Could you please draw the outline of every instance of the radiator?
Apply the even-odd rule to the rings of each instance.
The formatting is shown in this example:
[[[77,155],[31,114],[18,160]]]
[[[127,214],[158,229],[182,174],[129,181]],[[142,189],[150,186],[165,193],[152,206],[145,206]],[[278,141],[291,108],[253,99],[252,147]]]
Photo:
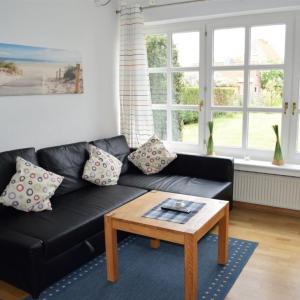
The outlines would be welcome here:
[[[234,200],[250,203],[258,204],[291,209],[300,210],[300,178],[284,176],[239,171],[235,171],[234,188]]]

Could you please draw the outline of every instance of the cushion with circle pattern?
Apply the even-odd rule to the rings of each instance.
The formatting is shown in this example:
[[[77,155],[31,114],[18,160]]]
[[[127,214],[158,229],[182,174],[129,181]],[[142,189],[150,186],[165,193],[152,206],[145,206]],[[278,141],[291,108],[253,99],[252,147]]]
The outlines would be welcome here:
[[[122,166],[122,162],[118,159],[112,155],[103,150],[92,145],[90,145],[90,159],[86,162],[82,178],[95,184],[101,186],[116,185],[118,181],[121,172]]]
[[[128,157],[129,161],[130,161],[147,175],[159,173],[163,169],[175,159],[177,158],[177,155],[167,150],[163,143],[159,138],[154,135],[147,142],[141,146],[135,151],[131,153]]]
[[[0,203],[6,206],[10,206],[16,209],[27,212],[33,211],[37,212],[45,210],[52,210],[50,199],[54,194],[56,190],[62,182],[63,178],[62,176],[47,171],[42,168],[35,165],[30,162],[25,160],[21,157],[17,157],[16,162],[16,174],[12,177],[10,182],[5,189],[0,197]]]

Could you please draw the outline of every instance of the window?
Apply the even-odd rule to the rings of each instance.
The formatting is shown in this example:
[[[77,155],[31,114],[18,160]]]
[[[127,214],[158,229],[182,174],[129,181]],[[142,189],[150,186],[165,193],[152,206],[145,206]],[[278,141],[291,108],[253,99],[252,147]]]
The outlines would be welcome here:
[[[146,36],[147,53],[148,53],[149,76],[155,128],[155,132],[161,139],[173,142],[177,142],[189,144],[199,144],[199,115],[198,111],[200,94],[200,74],[199,70],[200,62],[200,31],[190,31],[188,32],[180,32],[156,34],[150,34]]]
[[[156,134],[170,144],[174,149],[195,152],[204,152],[208,134],[207,121],[214,120],[214,141],[216,153],[222,155],[232,155],[239,157],[249,156],[254,159],[272,159],[275,143],[275,136],[272,125],[279,125],[281,136],[281,142],[285,157],[292,161],[300,162],[300,55],[293,56],[293,52],[300,53],[300,34],[295,34],[293,24],[297,22],[297,33],[300,33],[300,13],[288,13],[279,15],[249,16],[198,22],[187,24],[170,24],[148,29],[146,40],[148,55],[152,103]],[[293,36],[297,36],[295,43]]]
[[[211,46],[212,57],[208,73],[211,80],[211,94],[208,96],[210,100],[207,106],[207,119],[213,119],[215,126],[215,146],[220,148],[218,152],[225,152],[227,148],[235,148],[236,154],[270,151],[274,150],[275,136],[271,125],[278,124],[282,129],[282,112],[284,89],[285,51],[286,40],[285,36],[286,30],[286,24],[221,28],[210,28],[212,37]]]

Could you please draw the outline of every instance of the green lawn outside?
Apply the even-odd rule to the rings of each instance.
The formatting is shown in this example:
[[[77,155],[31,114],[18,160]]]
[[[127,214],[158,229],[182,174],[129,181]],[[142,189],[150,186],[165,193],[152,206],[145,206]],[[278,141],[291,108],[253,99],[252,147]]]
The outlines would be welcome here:
[[[277,124],[281,127],[281,118],[280,114],[256,113],[252,113],[249,117],[249,136],[248,138],[249,148],[269,150],[273,150],[275,147],[275,135],[271,126]],[[223,116],[214,119],[214,142],[216,146],[239,147],[241,146],[242,136],[242,117],[241,113],[236,113],[234,114],[230,113],[230,116]],[[189,124],[184,126],[183,131],[183,142],[190,143],[198,143],[198,124]]]

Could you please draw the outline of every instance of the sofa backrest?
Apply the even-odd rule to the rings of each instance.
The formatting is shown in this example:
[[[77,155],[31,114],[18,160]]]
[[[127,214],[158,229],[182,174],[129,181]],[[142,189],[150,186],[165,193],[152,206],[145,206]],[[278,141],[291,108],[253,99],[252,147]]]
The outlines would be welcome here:
[[[216,181],[225,182],[233,182],[234,172],[234,164],[233,159],[229,158],[216,157],[195,155],[183,154],[177,154],[177,158],[165,168],[161,172],[162,174],[171,175],[176,175],[193,177]]]
[[[110,138],[96,140],[90,143],[101,149],[111,154],[119,159],[123,164],[121,174],[126,173],[128,170],[128,161],[127,157],[130,152],[130,149],[127,143],[125,136],[121,135]]]
[[[62,183],[55,193],[55,196],[62,195],[79,189],[90,184],[81,178],[82,176],[85,163],[88,158],[88,142],[80,142],[76,143],[41,149],[37,151],[37,155],[40,166],[49,171],[51,171],[57,174],[64,176],[64,179]]]

